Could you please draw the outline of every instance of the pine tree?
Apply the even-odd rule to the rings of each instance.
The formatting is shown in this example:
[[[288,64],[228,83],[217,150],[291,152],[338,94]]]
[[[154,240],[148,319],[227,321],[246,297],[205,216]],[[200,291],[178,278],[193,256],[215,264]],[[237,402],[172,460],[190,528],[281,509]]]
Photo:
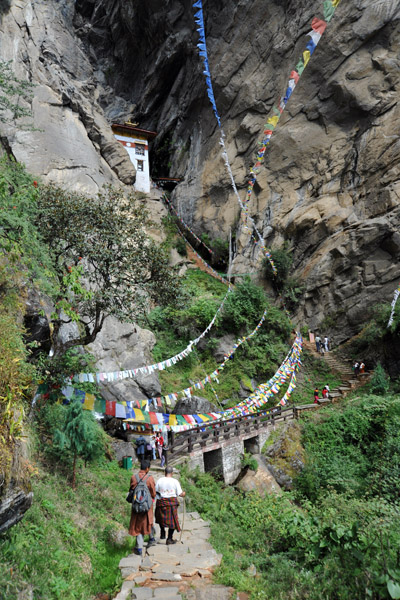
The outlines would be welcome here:
[[[88,411],[84,411],[81,403],[77,400],[73,400],[66,409],[65,420],[62,429],[57,429],[54,434],[54,448],[64,460],[72,457],[72,488],[75,489],[76,485],[76,468],[78,456],[82,458],[86,461],[91,461],[98,457],[102,454],[104,450],[103,435],[92,414]]]

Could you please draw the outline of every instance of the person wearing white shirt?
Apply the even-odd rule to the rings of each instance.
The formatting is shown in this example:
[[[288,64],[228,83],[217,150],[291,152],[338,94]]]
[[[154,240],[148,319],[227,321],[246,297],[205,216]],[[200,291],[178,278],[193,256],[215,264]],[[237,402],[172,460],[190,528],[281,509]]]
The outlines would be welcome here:
[[[178,496],[185,497],[185,493],[182,489],[179,481],[172,476],[173,472],[172,466],[165,469],[165,476],[159,479],[156,484],[156,492],[157,496],[156,509],[156,522],[160,527],[160,539],[165,539],[165,529],[168,528],[168,537],[166,543],[168,545],[177,543],[173,538],[174,529],[179,532],[181,530],[178,518],[177,510],[179,505]]]

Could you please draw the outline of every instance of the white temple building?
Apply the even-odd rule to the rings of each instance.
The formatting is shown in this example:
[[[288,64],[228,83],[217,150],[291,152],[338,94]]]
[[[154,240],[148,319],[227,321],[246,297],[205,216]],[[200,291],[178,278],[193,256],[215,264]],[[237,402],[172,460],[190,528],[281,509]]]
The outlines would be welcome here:
[[[150,193],[151,184],[150,179],[149,158],[148,143],[157,135],[156,132],[141,129],[129,123],[122,124],[112,123],[112,130],[116,139],[124,146],[128,153],[131,161],[134,165],[136,170],[136,175],[135,190],[146,193]]]

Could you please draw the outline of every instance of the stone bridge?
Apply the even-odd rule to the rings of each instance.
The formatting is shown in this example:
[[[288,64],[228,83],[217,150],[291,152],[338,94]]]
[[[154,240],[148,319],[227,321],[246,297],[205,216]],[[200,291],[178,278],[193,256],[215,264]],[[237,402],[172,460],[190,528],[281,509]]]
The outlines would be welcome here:
[[[282,409],[277,408],[273,409],[267,414],[263,412],[252,416],[238,417],[226,422],[217,423],[212,426],[201,426],[176,436],[171,440],[168,456],[168,464],[175,465],[187,458],[189,467],[193,469],[197,467],[203,472],[212,472],[218,474],[228,484],[233,483],[240,473],[242,457],[245,451],[252,453],[260,453],[265,442],[275,428],[275,424],[298,418],[298,409],[294,407]]]

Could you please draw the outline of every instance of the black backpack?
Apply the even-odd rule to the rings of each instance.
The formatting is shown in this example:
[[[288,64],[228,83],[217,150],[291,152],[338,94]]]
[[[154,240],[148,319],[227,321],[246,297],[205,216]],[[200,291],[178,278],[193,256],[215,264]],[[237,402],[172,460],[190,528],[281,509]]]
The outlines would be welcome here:
[[[132,511],[136,513],[145,513],[149,510],[152,505],[152,500],[149,489],[147,485],[146,481],[149,475],[147,473],[143,478],[139,479],[139,475],[135,475],[138,482],[136,486],[133,491],[132,507]]]

